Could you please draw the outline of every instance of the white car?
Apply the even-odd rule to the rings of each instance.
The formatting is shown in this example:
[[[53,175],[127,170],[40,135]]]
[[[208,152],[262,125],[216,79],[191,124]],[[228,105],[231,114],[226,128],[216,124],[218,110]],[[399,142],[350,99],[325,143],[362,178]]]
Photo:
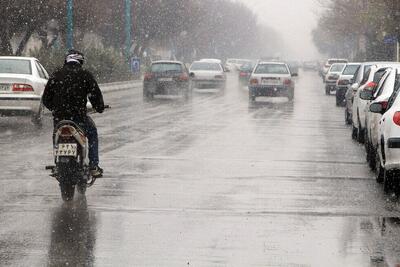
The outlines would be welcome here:
[[[353,128],[352,133],[352,137],[361,143],[364,143],[365,136],[366,118],[366,108],[368,101],[360,98],[360,92],[365,89],[368,90],[375,90],[378,83],[385,72],[384,71],[376,72],[382,68],[399,66],[400,63],[392,62],[384,62],[382,63],[374,63],[367,71],[363,80],[354,95],[352,110],[352,122]]]
[[[269,96],[273,97],[280,96],[286,96],[291,102],[294,98],[294,91],[295,83],[292,77],[297,76],[297,74],[292,74],[287,64],[280,62],[259,62],[253,70],[249,80],[249,101],[252,102],[256,101],[256,97],[263,96]]]
[[[321,71],[321,75],[322,75],[324,82],[325,80],[325,76],[329,70],[332,64],[339,63],[343,63],[347,64],[348,62],[348,60],[346,59],[341,59],[331,58],[326,61],[326,62],[323,66]]]
[[[381,114],[377,113],[373,113],[369,111],[370,105],[376,102],[387,102],[390,97],[393,93],[396,84],[398,68],[384,68],[377,71],[383,71],[384,73],[381,78],[375,91],[366,91],[365,89],[360,93],[360,97],[365,100],[367,100],[366,110],[365,114],[366,114],[365,140],[365,144],[367,155],[367,161],[373,171],[376,167],[376,151],[378,140],[378,130],[379,122],[382,116]]]
[[[377,182],[384,182],[384,187],[386,192],[390,190],[394,182],[398,183],[400,178],[399,174],[400,166],[400,96],[399,98],[400,89],[398,83],[396,89],[388,101],[376,102],[370,105],[370,111],[375,113],[382,114],[382,116],[379,122],[378,134],[377,161]]]
[[[41,97],[49,77],[47,72],[36,58],[28,57],[0,57],[0,116],[31,116],[33,124],[41,125],[43,106],[41,102]]]
[[[343,70],[338,79],[336,85],[336,105],[339,106],[343,106],[345,103],[345,94],[352,84],[354,80],[354,77],[360,67],[361,63],[348,63]]]
[[[346,65],[345,63],[336,63],[332,64],[325,76],[325,93],[326,95],[330,95],[331,91],[335,91],[336,89],[336,84]]]
[[[217,88],[221,89],[225,89],[226,83],[226,76],[225,71],[220,61],[208,60],[197,61],[193,62],[189,69],[189,71],[192,82],[193,87],[199,89],[208,89],[212,88],[213,89]]]
[[[346,98],[345,103],[346,103],[345,110],[345,122],[348,124],[352,124],[352,112],[354,97],[358,89],[368,78],[369,73],[368,71],[372,65],[374,63],[367,62],[366,63],[362,63],[356,72],[353,79],[352,83],[350,87],[347,91],[345,97]]]

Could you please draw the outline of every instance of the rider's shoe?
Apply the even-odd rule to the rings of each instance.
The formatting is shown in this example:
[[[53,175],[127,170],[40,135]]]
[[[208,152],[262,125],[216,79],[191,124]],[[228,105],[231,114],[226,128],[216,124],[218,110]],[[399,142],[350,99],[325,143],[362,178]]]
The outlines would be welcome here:
[[[90,175],[95,178],[99,178],[103,176],[103,169],[98,166],[92,166],[94,167],[90,167]]]

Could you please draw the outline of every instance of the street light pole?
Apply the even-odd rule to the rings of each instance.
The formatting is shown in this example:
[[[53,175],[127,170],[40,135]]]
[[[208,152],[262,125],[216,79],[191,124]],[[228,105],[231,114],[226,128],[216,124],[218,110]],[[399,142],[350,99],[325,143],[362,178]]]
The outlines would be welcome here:
[[[72,49],[73,47],[73,0],[67,0],[67,43],[66,45],[68,49]]]
[[[127,59],[128,60],[129,60],[131,44],[131,32],[132,28],[131,13],[131,0],[125,0],[125,43],[125,55]]]

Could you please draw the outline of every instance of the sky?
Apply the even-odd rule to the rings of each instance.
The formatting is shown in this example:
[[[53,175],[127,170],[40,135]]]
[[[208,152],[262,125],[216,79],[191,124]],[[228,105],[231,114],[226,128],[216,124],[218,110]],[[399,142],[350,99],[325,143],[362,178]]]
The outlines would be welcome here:
[[[321,57],[313,43],[311,32],[317,25],[319,9],[319,5],[317,0],[238,0],[252,9],[258,16],[259,22],[268,26],[280,33],[285,42],[288,52],[288,58],[293,59],[300,60],[317,59]]]

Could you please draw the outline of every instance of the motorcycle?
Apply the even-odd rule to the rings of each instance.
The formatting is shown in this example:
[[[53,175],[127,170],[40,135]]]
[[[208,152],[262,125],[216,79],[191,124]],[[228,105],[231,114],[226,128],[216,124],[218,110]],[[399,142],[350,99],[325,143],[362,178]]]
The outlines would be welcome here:
[[[92,177],[90,173],[89,162],[89,146],[88,139],[84,130],[79,125],[72,121],[67,120],[63,120],[56,125],[53,138],[54,146],[54,158],[55,166],[46,166],[46,170],[50,170],[51,172],[50,176],[54,177],[59,183],[61,194],[63,201],[69,201],[73,199],[76,187],[79,194],[85,194],[87,188],[92,187],[96,180],[96,177]]]

